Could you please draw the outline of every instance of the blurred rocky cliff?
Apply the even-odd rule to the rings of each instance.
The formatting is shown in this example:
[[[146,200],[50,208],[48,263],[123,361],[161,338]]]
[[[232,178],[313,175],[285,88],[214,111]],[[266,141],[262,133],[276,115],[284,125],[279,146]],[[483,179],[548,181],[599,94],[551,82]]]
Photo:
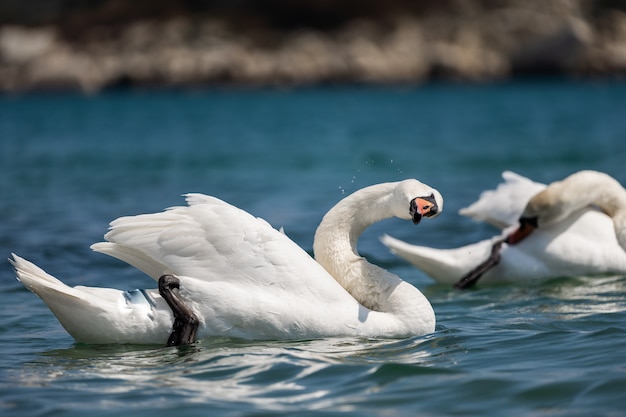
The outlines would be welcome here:
[[[283,86],[324,83],[417,83],[432,79],[487,81],[528,74],[564,74],[577,77],[626,76],[626,1],[560,0],[387,0],[383,1],[367,0],[223,0],[211,1],[191,0],[176,2],[140,0],[0,0],[0,90],[5,92],[58,89],[74,89],[91,92],[118,86],[155,86],[256,85]]]

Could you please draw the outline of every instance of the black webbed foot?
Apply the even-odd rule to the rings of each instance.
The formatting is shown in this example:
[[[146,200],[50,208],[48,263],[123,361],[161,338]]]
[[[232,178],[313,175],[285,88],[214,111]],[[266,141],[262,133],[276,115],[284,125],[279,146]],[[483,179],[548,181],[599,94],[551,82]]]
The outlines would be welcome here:
[[[500,262],[500,252],[503,241],[498,241],[493,244],[490,255],[486,260],[460,279],[454,286],[455,289],[465,289],[474,286],[481,277],[485,273]]]
[[[172,311],[175,319],[173,326],[173,330],[168,339],[167,346],[174,346],[194,343],[196,339],[196,333],[199,323],[197,318],[190,308],[187,307],[179,297],[176,290],[180,288],[180,282],[178,278],[172,275],[164,275],[159,278],[158,283],[159,293],[165,300]]]

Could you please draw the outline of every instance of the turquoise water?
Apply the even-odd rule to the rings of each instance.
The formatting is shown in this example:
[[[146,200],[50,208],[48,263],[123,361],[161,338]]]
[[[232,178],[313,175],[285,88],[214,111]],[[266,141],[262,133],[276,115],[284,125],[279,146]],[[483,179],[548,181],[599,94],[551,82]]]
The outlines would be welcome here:
[[[539,181],[550,182],[582,168],[606,171],[626,185],[626,83],[539,80],[495,85],[476,86],[435,84],[416,88],[324,88],[304,90],[222,90],[194,92],[112,92],[96,96],[62,95],[0,96],[0,257],[16,252],[72,285],[108,286],[123,289],[154,287],[154,283],[136,270],[89,249],[90,244],[101,240],[110,220],[120,216],[155,211],[182,203],[181,193],[201,192],[218,196],[284,229],[299,244],[310,252],[314,230],[324,213],[346,194],[373,183],[415,177],[441,190],[446,202],[443,215],[418,225],[391,219],[368,229],[359,243],[362,254],[419,287],[431,301],[439,320],[435,334],[402,340],[340,339],[271,342],[207,339],[188,347],[132,346],[92,346],[75,344],[41,301],[17,282],[7,261],[0,268],[0,336],[0,414],[5,415],[45,416],[194,415],[229,416],[311,415],[396,416],[544,416],[623,415],[626,408],[626,277],[555,279],[547,282],[489,286],[461,292],[432,282],[428,277],[389,253],[377,239],[383,232],[423,246],[454,247],[494,235],[496,230],[460,217],[456,211],[499,182],[501,170],[510,169]]]

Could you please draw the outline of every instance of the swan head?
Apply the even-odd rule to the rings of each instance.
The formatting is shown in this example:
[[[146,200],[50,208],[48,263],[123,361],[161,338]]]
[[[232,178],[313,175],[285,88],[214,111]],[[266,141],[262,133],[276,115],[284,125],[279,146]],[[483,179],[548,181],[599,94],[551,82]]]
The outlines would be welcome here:
[[[519,220],[519,227],[507,239],[507,243],[514,244],[531,234],[533,230],[563,221],[573,213],[586,207],[593,207],[598,208],[614,219],[616,214],[620,212],[626,199],[623,187],[614,179],[606,174],[594,171],[584,170],[573,174],[560,181],[553,182],[543,190],[532,197],[528,202]]]
[[[414,224],[418,224],[424,216],[431,218],[438,216],[443,211],[443,199],[440,193],[435,189],[414,179],[410,179],[399,182],[393,193],[393,210],[396,217],[403,219],[411,219]]]
[[[535,230],[548,224],[557,222],[565,218],[571,211],[564,207],[564,202],[555,197],[554,186],[558,183],[553,183],[551,188],[547,188],[537,194],[530,199],[520,217],[518,226],[506,239],[506,243],[511,244],[517,244],[528,236]]]

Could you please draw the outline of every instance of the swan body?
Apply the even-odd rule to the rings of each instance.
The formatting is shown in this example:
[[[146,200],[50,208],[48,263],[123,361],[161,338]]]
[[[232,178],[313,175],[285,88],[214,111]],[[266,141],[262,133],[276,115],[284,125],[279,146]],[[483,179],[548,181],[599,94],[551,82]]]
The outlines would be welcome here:
[[[619,239],[620,233],[625,233],[626,229],[622,210],[626,209],[626,193],[616,181],[607,175],[593,171],[582,171],[548,186],[530,180],[507,170],[503,175],[504,182],[495,189],[483,192],[478,201],[466,208],[460,210],[460,214],[488,223],[502,229],[502,233],[491,238],[454,249],[438,249],[410,244],[389,236],[383,236],[382,241],[394,253],[408,261],[438,282],[453,284],[488,257],[495,242],[503,240],[517,229],[518,219],[524,215],[534,216],[541,212],[546,214],[540,217],[539,226],[526,238],[515,244],[503,243],[500,252],[500,262],[483,275],[480,282],[519,282],[556,277],[613,274],[626,274],[626,252]]]
[[[316,234],[315,248],[318,262],[285,235],[264,221],[217,198],[199,194],[186,194],[187,206],[174,207],[162,212],[120,218],[112,222],[104,242],[93,244],[92,249],[127,262],[156,280],[164,274],[174,274],[180,281],[179,296],[199,319],[198,337],[221,336],[249,339],[293,339],[338,336],[363,336],[400,337],[434,332],[435,318],[431,305],[419,290],[392,274],[367,262],[356,253],[355,244],[361,231],[374,222],[393,215],[407,220],[416,215],[408,209],[416,197],[435,195],[435,210],[427,205],[421,214],[434,217],[444,204],[438,191],[416,180],[405,181],[375,185],[358,191],[341,201],[325,216]],[[173,313],[156,289],[124,291],[109,288],[69,287],[28,261],[14,255],[12,261],[21,282],[43,299],[65,328],[77,341],[91,343],[165,343],[172,329]],[[347,288],[339,282],[350,282]],[[339,278],[332,273],[344,273]]]

